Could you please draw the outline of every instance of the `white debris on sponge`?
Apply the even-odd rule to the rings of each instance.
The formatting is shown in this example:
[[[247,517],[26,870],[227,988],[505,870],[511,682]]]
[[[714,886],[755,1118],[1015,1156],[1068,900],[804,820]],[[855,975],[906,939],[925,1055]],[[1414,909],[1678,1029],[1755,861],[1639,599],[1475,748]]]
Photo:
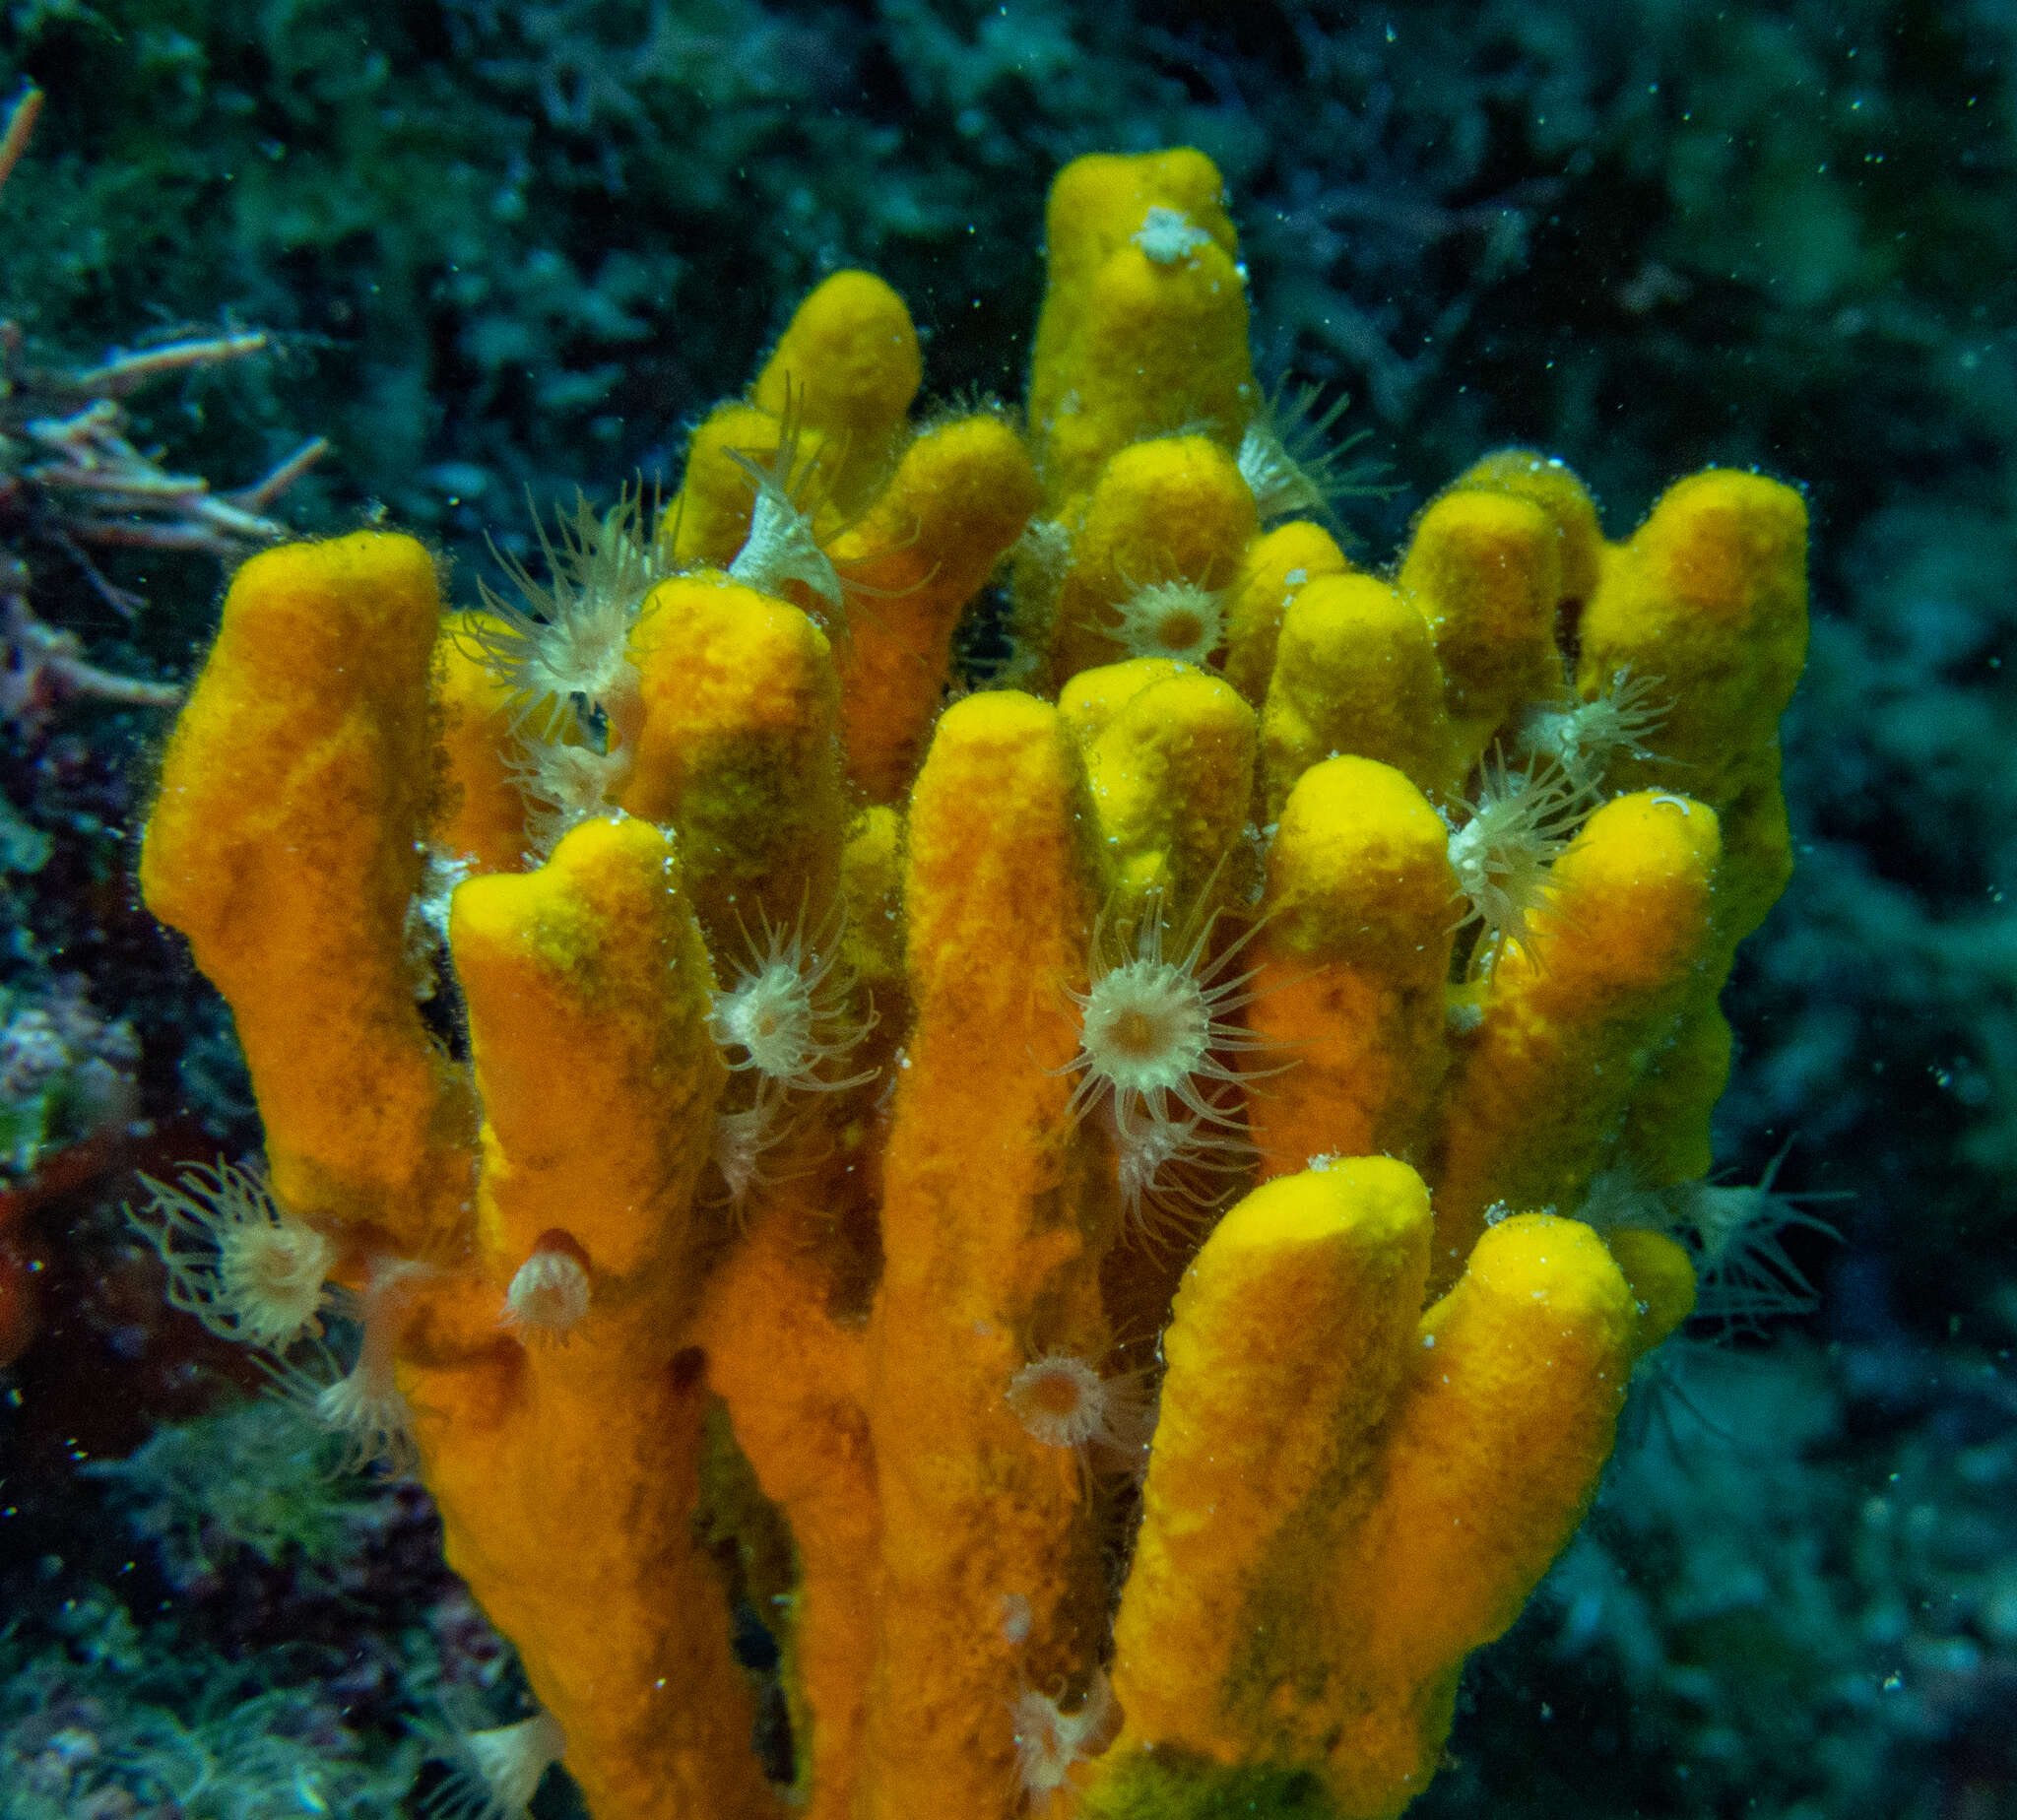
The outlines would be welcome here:
[[[1167,266],[1183,262],[1211,241],[1210,233],[1194,226],[1183,212],[1163,206],[1153,206],[1148,209],[1141,228],[1131,238],[1151,263]]]

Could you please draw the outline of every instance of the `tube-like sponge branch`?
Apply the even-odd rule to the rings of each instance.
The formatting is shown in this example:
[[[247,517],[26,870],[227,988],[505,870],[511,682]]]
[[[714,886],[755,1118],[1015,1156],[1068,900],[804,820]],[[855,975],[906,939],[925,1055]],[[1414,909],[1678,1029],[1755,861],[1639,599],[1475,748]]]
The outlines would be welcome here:
[[[920,346],[902,299],[871,274],[835,273],[805,299],[752,387],[699,424],[671,509],[577,507],[529,602],[441,608],[427,552],[384,531],[272,551],[245,563],[168,749],[140,869],[145,895],[231,1004],[266,1128],[271,1200],[250,1175],[188,1176],[146,1212],[181,1301],[224,1332],[308,1354],[324,1302],[365,1317],[355,1369],[283,1368],[359,1445],[410,1444],[440,1511],[449,1561],[517,1649],[542,1712],[495,1798],[521,1804],[556,1750],[597,1820],[1140,1820],[1234,1811],[1362,1820],[1397,1814],[1434,1772],[1465,1655],[1503,1631],[1576,1525],[1603,1463],[1632,1364],[1695,1307],[1696,1276],[1772,1261],[1706,1181],[1710,1112],[1729,1060],[1716,993],[1789,864],[1775,728],[1803,650],[1804,519],[1796,493],[1754,474],[1687,479],[1619,546],[1569,470],[1527,449],[1486,456],[1426,508],[1388,579],[1353,569],[1329,530],[1281,511],[1338,503],[1283,475],[1251,374],[1245,278],[1216,169],[1183,150],[1078,161],[1056,181],[1026,421],[996,405],[912,423]],[[758,1703],[733,1638],[753,1617],[770,1634],[791,1757],[751,1748]]]

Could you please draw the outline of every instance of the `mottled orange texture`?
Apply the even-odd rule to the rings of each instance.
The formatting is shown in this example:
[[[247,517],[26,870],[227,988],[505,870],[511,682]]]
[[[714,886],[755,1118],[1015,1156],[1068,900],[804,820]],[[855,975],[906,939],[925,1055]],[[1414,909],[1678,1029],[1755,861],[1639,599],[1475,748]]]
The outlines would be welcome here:
[[[1125,1776],[1137,1754],[1196,1756],[1226,1766],[1266,1764],[1318,1770],[1338,1814],[1368,1820],[1398,1813],[1429,1780],[1443,1747],[1464,1657],[1502,1632],[1580,1518],[1609,1446],[1631,1360],[1636,1321],[1630,1290],[1599,1240],[1577,1223],[1532,1215],[1508,1221],[1481,1240],[1461,1284],[1416,1322],[1431,1234],[1427,1189],[1410,1168],[1371,1157],[1270,1182],[1221,1220],[1186,1275],[1164,1342],[1169,1367],[1140,1532],[1116,1621],[1114,1683],[1126,1721],[1092,1780]]]
[[[905,1084],[889,1138],[882,1219],[886,1267],[876,1309],[870,1361],[871,1416],[883,1513],[882,1584],[869,1735],[869,1816],[1005,1812],[1017,1784],[1012,1740],[995,1702],[1020,1678],[1047,1682],[1080,1671],[1100,1628],[1097,1550],[1076,1459],[1028,1435],[1008,1405],[1008,1381],[1029,1359],[1055,1350],[1099,1359],[1108,1345],[1098,1292],[1098,1257],[1114,1233],[1113,1195],[1065,1113],[1071,1085],[1059,1072],[1074,1049],[1065,989],[1082,977],[1097,877],[1087,843],[1083,768],[1055,708],[1016,693],[970,698],[944,716],[913,795],[909,819],[908,970],[916,1018]],[[1004,1633],[1004,1597],[1024,1600],[1030,1628],[1022,1640]]]
[[[1398,587],[1427,622],[1447,682],[1449,710],[1467,769],[1521,702],[1546,698],[1557,685],[1559,672],[1554,639],[1557,607],[1562,598],[1562,544],[1545,509],[1518,495],[1458,488],[1435,501],[1421,517],[1397,579]]]
[[[666,581],[647,598],[631,642],[643,705],[643,726],[619,801],[625,812],[679,830],[683,871],[702,918],[727,963],[743,958],[743,940],[766,918],[790,926],[809,898],[823,906],[833,895],[844,812],[841,754],[836,745],[839,694],[828,638],[797,608],[706,574]]]
[[[707,1398],[700,1352],[684,1342],[698,1303],[704,1231],[693,1209],[708,1122],[724,1073],[704,1025],[712,980],[698,927],[680,887],[671,840],[645,820],[584,822],[537,872],[475,878],[457,891],[450,934],[485,1116],[478,1236],[484,1277],[497,1299],[542,1233],[564,1229],[585,1253],[597,1282],[593,1321],[564,1343],[503,1346],[413,1375],[429,1476],[448,1530],[449,1560],[519,1644],[534,1690],[567,1734],[575,1773],[600,1813],[643,1814],[681,1805],[736,1816],[776,1811],[748,1752],[748,1704],[739,1699],[720,1587],[691,1529],[699,1490],[697,1443]],[[715,1621],[667,1628],[659,1612],[710,1610]]]
[[[846,1820],[855,1812],[882,1578],[879,1567],[881,1517],[866,1406],[868,1356],[864,1332],[828,1312],[832,1285],[820,1245],[821,1208],[780,1194],[711,1284],[699,1335],[706,1348],[710,1384],[731,1407],[737,1441],[748,1455],[763,1492],[788,1519],[797,1544],[798,1586],[791,1633],[793,1722],[808,1737],[798,1776],[806,1813],[813,1820]]]
[[[406,1250],[426,1254],[440,1247],[470,1198],[474,1115],[467,1087],[447,1066],[418,1013],[403,933],[421,877],[433,772],[429,676],[440,611],[432,559],[413,539],[368,531],[323,545],[287,547],[254,556],[234,577],[214,650],[170,740],[140,868],[148,906],[188,938],[197,962],[231,1002],[265,1125],[273,1184],[290,1205],[316,1219],[380,1226]]]
[[[398,1282],[378,1314],[454,1566],[518,1651],[595,1820],[1115,1820],[1208,1811],[1247,1773],[1296,1779],[1325,1820],[1399,1814],[1435,1769],[1465,1654],[1502,1632],[1573,1529],[1597,1478],[1633,1359],[1687,1318],[1695,1274],[1652,1189],[1701,1176],[1728,1045],[1716,992],[1789,863],[1775,731],[1804,641],[1804,516],[1789,488],[1718,470],[1677,484],[1631,541],[1609,544],[1576,476],[1530,450],[1488,455],[1428,505],[1395,564],[1356,569],[1322,526],[1268,520],[1237,238],[1210,162],[1185,150],[1074,163],[1056,184],[1027,420],[996,404],[912,422],[921,350],[902,299],[871,274],[836,273],[801,304],[751,388],[700,423],[672,507],[575,516],[558,585],[443,617],[427,551],[386,532],[278,550],[245,565],[168,752],[141,871],[148,898],[228,999],[252,1066],[280,1207],[336,1239],[342,1280]],[[1473,840],[1485,757],[1499,785],[1574,765],[1519,926],[1480,928]],[[504,649],[577,658],[542,703],[515,697]],[[1640,710],[1628,741],[1582,748],[1624,672]],[[757,1615],[777,1644],[774,1675],[739,1665],[730,1620]],[[1031,1410],[1032,1370],[1098,1419],[1076,1430]]]
[[[982,413],[930,428],[910,444],[875,506],[834,541],[833,555],[857,597],[853,641],[841,667],[849,772],[878,801],[895,800],[914,777],[947,676],[952,635],[960,615],[1036,510],[1040,497],[1029,456],[1010,423]]]
[[[483,872],[516,871],[524,862],[528,845],[525,803],[512,777],[508,753],[522,712],[510,688],[484,664],[476,647],[476,632],[497,624],[489,616],[471,613],[446,616],[436,646],[436,683],[441,721],[441,746],[446,777],[431,832],[437,845],[451,856],[471,856]]]
[[[1303,587],[1319,576],[1347,574],[1352,567],[1329,532],[1310,521],[1295,520],[1268,532],[1249,545],[1227,608],[1226,677],[1257,709],[1264,702],[1276,662],[1276,644],[1284,615]]]
[[[1262,1067],[1289,1057],[1294,1064],[1265,1083],[1257,1136],[1268,1170],[1294,1174],[1316,1156],[1384,1154],[1419,1159],[1447,1066],[1445,986],[1451,966],[1453,879],[1443,825],[1419,791],[1399,772],[1369,758],[1340,755],[1304,773],[1285,806],[1269,858],[1264,923],[1254,948],[1257,996],[1249,1021],[1283,1047],[1259,1054]]]
[[[1246,284],[1218,171],[1195,150],[1180,149],[1142,157],[1089,157],[1074,162],[1053,184],[1046,220],[1049,282],[1036,338],[1028,411],[1048,498],[1055,504],[1087,490],[1108,459],[1135,442],[1204,422],[1230,447],[1257,404],[1247,338]]]
[[[1687,997],[1693,964],[1708,947],[1720,838],[1714,812],[1684,797],[1639,793],[1614,800],[1594,814],[1554,868],[1559,888],[1552,908],[1530,916],[1531,940],[1501,957],[1484,996],[1481,1021],[1459,1042],[1437,1157],[1438,1279],[1448,1281],[1461,1269],[1490,1206],[1577,1206],[1609,1154],[1621,1119]]]

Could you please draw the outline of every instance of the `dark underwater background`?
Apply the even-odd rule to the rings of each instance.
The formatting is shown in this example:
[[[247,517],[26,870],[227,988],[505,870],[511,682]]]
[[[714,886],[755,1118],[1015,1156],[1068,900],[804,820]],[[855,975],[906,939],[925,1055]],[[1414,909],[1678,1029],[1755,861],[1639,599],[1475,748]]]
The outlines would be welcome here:
[[[1718,1132],[1727,1178],[1812,1197],[1785,1243],[1816,1296],[1747,1333],[1691,1332],[1640,1389],[1593,1517],[1510,1636],[1471,1662],[1448,1767],[1414,1815],[1996,1819],[2017,1808],[2017,6],[1998,0],[1693,4],[1620,0],[1339,6],[878,0],[784,6],[749,0],[0,0],[0,99],[33,80],[47,98],[33,141],[0,196],[0,314],[21,331],[0,412],[0,595],[14,599],[0,677],[48,644],[121,679],[186,679],[212,630],[225,569],[203,552],[80,549],[24,488],[23,373],[87,369],[112,350],[259,328],[263,352],[170,373],[123,401],[133,444],[170,470],[240,488],[318,434],[331,451],[268,509],[304,534],[384,518],[449,554],[459,601],[530,541],[528,507],[677,476],[686,427],[748,377],[803,292],[837,265],[869,266],[905,294],[925,336],[928,392],[1019,397],[1042,281],[1041,207],[1050,176],[1077,153],[1191,143],[1219,162],[1244,241],[1263,377],[1322,384],[1396,489],[1346,507],[1368,559],[1384,559],[1433,490],[1490,447],[1529,443],[1572,464],[1623,537],[1669,480],[1709,463],[1755,467],[1803,488],[1812,517],[1813,653],[1784,733],[1799,871],[1727,994],[1740,1053]],[[154,1262],[120,1220],[135,1170],[255,1150],[259,1132],[224,1011],[138,904],[131,868],[165,712],[83,695],[0,720],[0,1263],[33,1281],[40,1328],[0,1381],[0,1820],[387,1815],[417,1810],[444,1711],[515,1715],[514,1665],[440,1561],[432,1517],[418,1488],[343,1478],[227,1350],[163,1307]],[[556,1775],[539,1811],[574,1812]]]

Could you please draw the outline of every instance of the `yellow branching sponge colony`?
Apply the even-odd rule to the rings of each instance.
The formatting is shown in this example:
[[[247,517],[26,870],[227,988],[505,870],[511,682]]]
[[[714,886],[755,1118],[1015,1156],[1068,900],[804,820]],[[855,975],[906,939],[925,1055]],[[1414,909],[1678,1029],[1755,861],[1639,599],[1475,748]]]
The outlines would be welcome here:
[[[1079,161],[1057,179],[1028,412],[910,418],[922,365],[905,306],[879,280],[842,272],[806,300],[753,389],[700,425],[676,501],[571,512],[519,591],[443,613],[428,552],[377,530],[249,560],[168,751],[142,861],[145,895],[232,1005],[266,1124],[271,1196],[232,1171],[163,1186],[151,1210],[185,1305],[288,1353],[294,1388],[357,1451],[413,1458],[444,1515],[449,1559],[519,1653],[543,1713],[471,1751],[506,1812],[558,1756],[601,1820],[811,1814],[824,1820],[1398,1814],[1436,1770],[1465,1655],[1502,1632],[1582,1518],[1635,1362],[1690,1312],[1693,1239],[1665,1210],[1709,1169],[1708,1120],[1729,1061],[1718,991],[1789,871],[1776,726],[1803,661],[1805,526],[1797,494],[1754,474],[1711,470],[1675,485],[1629,543],[1606,543],[1588,493],[1561,464],[1521,450],[1488,457],[1429,505],[1391,571],[1359,567],[1325,529],[1332,472],[1255,387],[1237,244],[1210,162],[1181,152]],[[738,1611],[776,1638],[791,1751],[751,1745],[758,1698],[735,1649]],[[954,683],[954,628],[991,584],[1009,658]]]

